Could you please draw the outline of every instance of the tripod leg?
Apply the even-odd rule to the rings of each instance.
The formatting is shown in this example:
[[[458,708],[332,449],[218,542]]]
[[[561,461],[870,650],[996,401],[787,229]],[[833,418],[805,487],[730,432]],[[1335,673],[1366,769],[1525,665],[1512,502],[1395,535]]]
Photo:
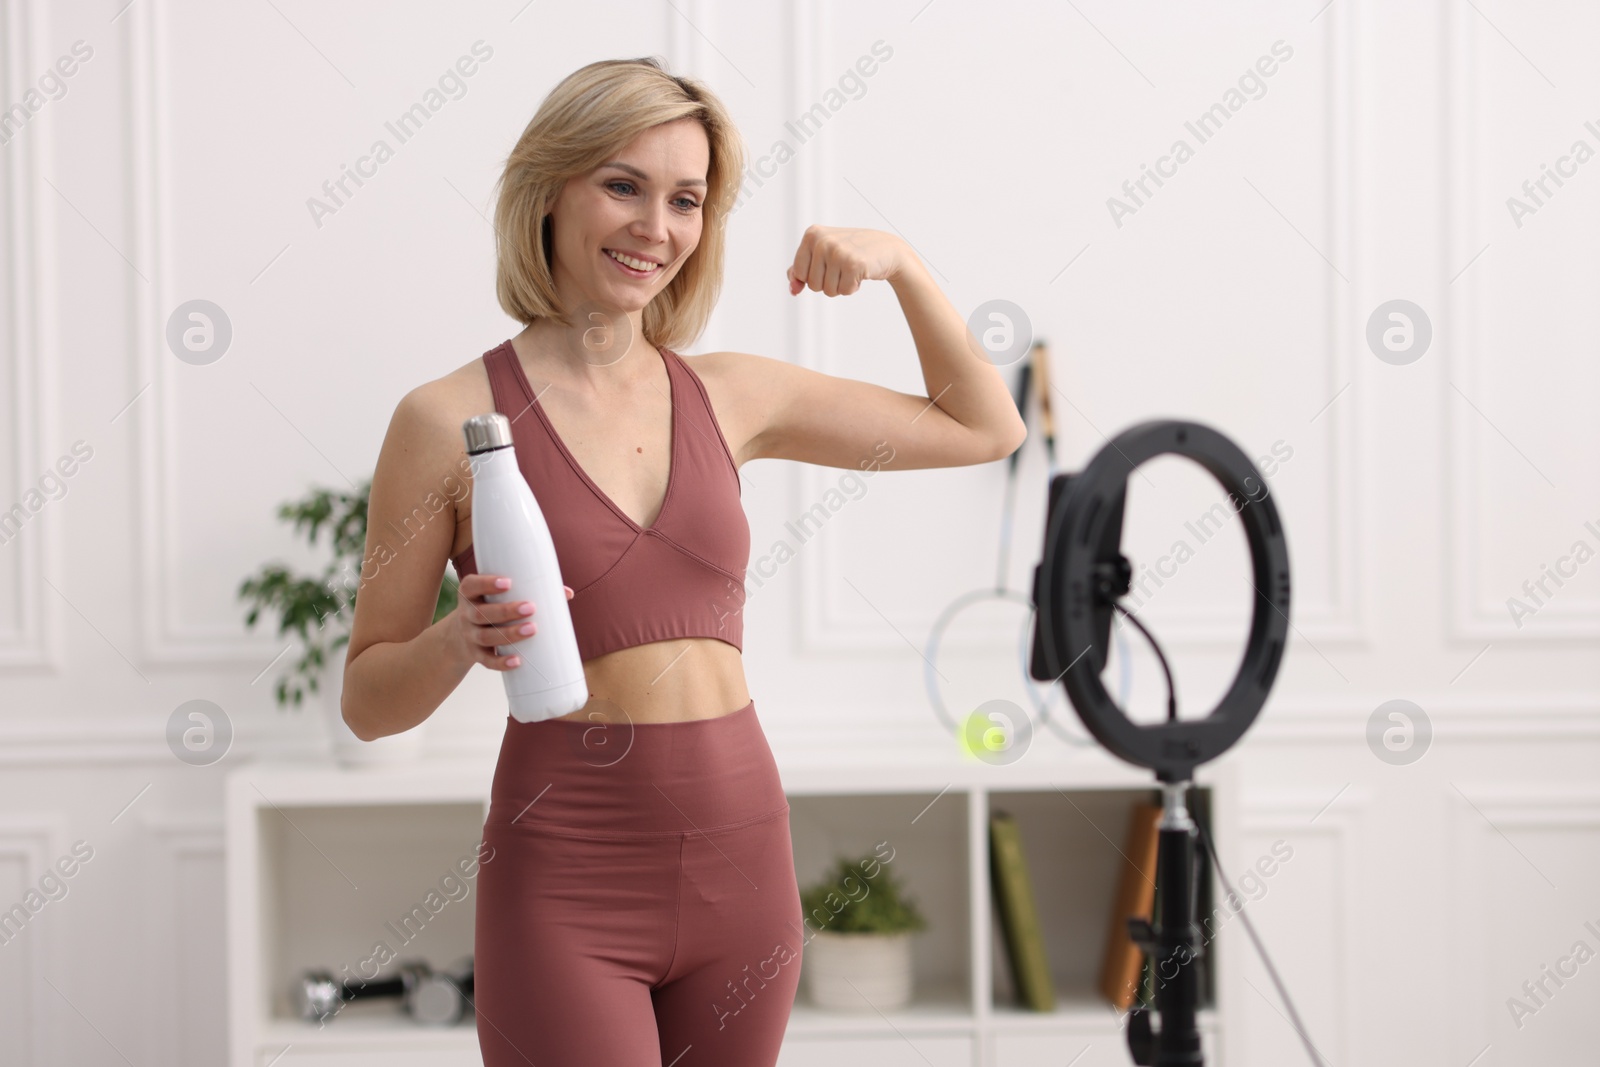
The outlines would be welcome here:
[[[1195,846],[1193,829],[1170,828],[1164,825],[1159,834],[1157,879],[1162,889],[1162,906],[1155,938],[1159,947],[1155,963],[1155,1003],[1161,1026],[1156,1039],[1155,1064],[1159,1067],[1200,1067],[1204,1060],[1196,1021],[1197,983],[1196,932],[1194,928],[1193,881]]]

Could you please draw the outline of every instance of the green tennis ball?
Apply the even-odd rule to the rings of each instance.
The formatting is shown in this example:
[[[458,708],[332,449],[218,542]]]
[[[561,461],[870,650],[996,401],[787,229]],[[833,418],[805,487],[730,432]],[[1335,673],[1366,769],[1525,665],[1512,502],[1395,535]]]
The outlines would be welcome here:
[[[960,733],[960,743],[964,756],[985,763],[984,755],[1003,751],[1010,745],[1006,730],[994,721],[989,714],[980,710],[969,713],[962,722]]]

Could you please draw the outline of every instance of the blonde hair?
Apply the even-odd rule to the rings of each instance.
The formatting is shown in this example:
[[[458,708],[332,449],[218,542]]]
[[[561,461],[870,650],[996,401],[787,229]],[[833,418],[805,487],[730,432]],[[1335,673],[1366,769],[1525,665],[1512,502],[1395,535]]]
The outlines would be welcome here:
[[[648,343],[670,348],[688,344],[702,332],[720,292],[725,258],[725,227],[742,185],[745,152],[741,138],[724,104],[698,81],[670,74],[656,56],[594,62],[569,74],[546,96],[504,163],[495,211],[497,261],[496,290],[501,308],[524,325],[544,317],[571,327],[570,310],[562,306],[552,276],[553,246],[548,214],[567,179],[584,175],[608,160],[646,129],[684,118],[695,118],[705,130],[710,151],[706,192],[702,200],[703,231],[698,245],[666,287],[643,309],[642,330]]]

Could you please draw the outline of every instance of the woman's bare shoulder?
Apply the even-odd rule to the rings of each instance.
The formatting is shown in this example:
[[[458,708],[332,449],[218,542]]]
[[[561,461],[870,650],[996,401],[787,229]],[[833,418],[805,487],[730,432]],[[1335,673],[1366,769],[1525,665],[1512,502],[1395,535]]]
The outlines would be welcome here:
[[[486,371],[481,359],[473,359],[439,377],[417,385],[405,399],[431,423],[449,427],[458,434],[462,422],[472,415],[494,410],[494,402]]]
[[[492,392],[484,366],[479,358],[414,387],[400,401],[390,433],[401,454],[426,471],[427,487],[442,492],[454,506],[457,531],[452,540],[451,555],[456,556],[467,547],[461,542],[471,536],[459,530],[470,516],[471,465],[465,451],[462,424],[473,415],[495,410]]]

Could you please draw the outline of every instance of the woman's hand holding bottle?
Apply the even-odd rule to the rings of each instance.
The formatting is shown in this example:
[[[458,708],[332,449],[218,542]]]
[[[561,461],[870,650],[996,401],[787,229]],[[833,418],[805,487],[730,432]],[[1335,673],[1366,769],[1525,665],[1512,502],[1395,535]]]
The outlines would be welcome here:
[[[488,601],[487,596],[506,592],[510,585],[509,578],[490,574],[470,574],[459,583],[459,604],[449,618],[453,621],[455,646],[463,650],[465,658],[495,670],[503,671],[513,669],[521,663],[521,657],[515,654],[496,655],[496,647],[514,645],[536,632],[537,628],[531,617],[535,609],[531,601]],[[574,598],[574,591],[568,586],[562,585],[568,600]]]

